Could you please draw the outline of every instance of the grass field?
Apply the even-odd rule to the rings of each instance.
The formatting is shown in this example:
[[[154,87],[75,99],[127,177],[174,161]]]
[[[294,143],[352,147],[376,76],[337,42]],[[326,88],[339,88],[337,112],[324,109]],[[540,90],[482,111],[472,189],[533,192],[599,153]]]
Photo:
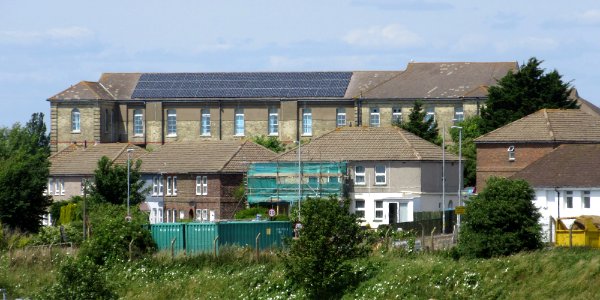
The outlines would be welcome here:
[[[354,288],[347,291],[343,299],[597,299],[600,291],[600,251],[589,249],[552,249],[487,260],[454,260],[444,253],[409,254],[398,252],[378,253],[355,263],[356,270],[369,270],[367,279]],[[283,267],[277,254],[265,254],[257,263],[252,256],[252,250],[229,249],[216,259],[209,256],[179,257],[173,259],[162,253],[152,257],[131,262],[113,262],[92,271],[105,278],[107,286],[123,299],[305,299],[304,293],[293,288],[284,277]],[[37,299],[56,282],[59,266],[66,257],[75,255],[67,250],[55,251],[51,254],[46,250],[20,250],[12,253],[2,252],[0,258],[0,288],[7,288],[9,300],[16,297]]]

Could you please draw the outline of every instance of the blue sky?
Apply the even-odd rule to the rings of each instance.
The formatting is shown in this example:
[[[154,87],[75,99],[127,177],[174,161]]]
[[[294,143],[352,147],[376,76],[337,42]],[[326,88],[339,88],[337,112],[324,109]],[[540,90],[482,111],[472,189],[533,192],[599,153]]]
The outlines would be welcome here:
[[[579,90],[579,95],[600,106],[600,2],[596,0],[560,1],[515,1],[418,0],[276,1],[214,1],[152,0],[54,1],[0,0],[0,126],[10,126],[16,122],[25,123],[33,112],[50,113],[47,98],[82,80],[97,81],[102,72],[191,72],[222,71],[403,70],[409,61],[427,62],[448,61],[516,61],[521,63],[533,56],[544,61],[543,67],[549,70],[556,69]]]

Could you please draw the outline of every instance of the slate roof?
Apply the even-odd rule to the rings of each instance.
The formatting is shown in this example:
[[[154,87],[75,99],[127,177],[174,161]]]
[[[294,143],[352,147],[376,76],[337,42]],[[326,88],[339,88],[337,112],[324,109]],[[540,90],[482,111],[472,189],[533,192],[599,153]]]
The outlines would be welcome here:
[[[245,171],[249,162],[262,161],[267,161],[275,157],[275,153],[268,149],[249,141],[198,141],[194,142],[178,142],[166,144],[147,154],[142,157],[142,173],[171,173],[175,174],[194,173],[240,173]]]
[[[530,183],[533,187],[566,187],[581,188],[600,187],[600,148],[600,144],[563,144],[545,156],[539,159],[511,177],[514,179],[523,179]]]
[[[310,143],[301,146],[301,161],[421,161],[434,161],[442,160],[442,148],[400,128],[394,127],[341,127],[314,139]],[[287,161],[294,161],[298,159],[297,147],[279,156],[276,160]],[[459,160],[456,155],[446,152],[446,160]]]
[[[497,143],[520,142],[547,143],[559,142],[586,143],[600,142],[600,117],[589,114],[577,109],[570,109],[566,110],[558,109],[542,109],[534,113],[506,125],[475,139],[475,143]]]
[[[118,164],[122,164],[126,165],[127,157],[127,149],[131,148],[135,150],[130,154],[130,159],[135,160],[144,154],[145,150],[135,145],[122,143],[101,143],[95,145],[93,144],[86,147],[76,145],[72,145],[66,148],[50,157],[51,166],[50,169],[50,175],[56,176],[59,175],[69,176],[82,175],[93,175],[94,171],[97,167],[97,162],[105,155],[114,162]]]
[[[487,97],[487,87],[493,85],[509,72],[517,70],[518,66],[516,62],[441,62],[439,63],[409,63],[406,70],[387,81],[362,94],[364,98],[403,98],[414,99],[476,97]]]
[[[353,71],[344,96],[340,97],[330,97],[329,99],[349,100],[354,98],[395,99],[439,99],[469,97],[487,97],[487,87],[494,84],[508,72],[517,69],[517,62],[448,62],[446,63],[409,63],[405,71]],[[47,99],[52,101],[61,100],[77,100],[81,99],[92,100],[119,100],[128,101],[135,100],[132,96],[141,76],[149,73],[103,73],[98,82],[90,82],[84,81]],[[322,99],[322,97],[292,97],[296,99]],[[224,95],[213,98],[224,99],[229,99]],[[175,100],[179,99],[171,97],[167,100]],[[253,97],[249,96],[248,99],[264,97]],[[189,98],[199,100],[199,98]]]

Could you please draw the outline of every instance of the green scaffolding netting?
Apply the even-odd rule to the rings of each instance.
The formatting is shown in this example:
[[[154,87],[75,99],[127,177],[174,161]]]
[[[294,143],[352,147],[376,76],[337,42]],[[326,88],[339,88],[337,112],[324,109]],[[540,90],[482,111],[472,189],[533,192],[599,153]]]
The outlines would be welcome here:
[[[247,192],[248,202],[253,204],[255,203],[279,201],[294,202],[307,197],[325,197],[331,195],[336,195],[340,196],[344,194],[347,166],[347,162],[301,162],[300,173],[298,162],[270,162],[268,163],[256,163],[250,164],[247,176]],[[299,178],[302,178],[301,182],[299,187]]]

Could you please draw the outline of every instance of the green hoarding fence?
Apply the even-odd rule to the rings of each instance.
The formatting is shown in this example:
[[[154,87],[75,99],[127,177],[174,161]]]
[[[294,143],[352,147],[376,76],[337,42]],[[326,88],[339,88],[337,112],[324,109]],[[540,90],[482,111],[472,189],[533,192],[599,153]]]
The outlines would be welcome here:
[[[171,251],[171,242],[175,237],[174,250],[177,254],[185,250],[187,254],[209,253],[213,251],[215,239],[218,237],[217,243],[217,248],[223,246],[238,246],[255,248],[257,235],[259,238],[259,250],[263,250],[275,248],[283,248],[286,239],[291,238],[293,234],[293,230],[291,222],[287,221],[244,221],[240,222],[183,223],[163,223],[150,225],[152,236],[161,251]]]
[[[150,230],[153,238],[156,243],[158,248],[160,251],[167,250],[171,250],[171,242],[175,239],[173,246],[175,252],[182,252],[185,248],[185,240],[184,238],[185,224],[179,223],[160,223],[158,224],[152,224]]]
[[[299,195],[303,199],[307,197],[326,197],[332,195],[343,196],[345,191],[345,183],[347,176],[347,162],[301,162],[300,175],[298,162],[269,162],[267,163],[254,163],[250,164],[247,174],[247,198],[249,203],[262,203],[276,201],[294,202],[298,201]],[[301,175],[302,180],[299,179]]]

